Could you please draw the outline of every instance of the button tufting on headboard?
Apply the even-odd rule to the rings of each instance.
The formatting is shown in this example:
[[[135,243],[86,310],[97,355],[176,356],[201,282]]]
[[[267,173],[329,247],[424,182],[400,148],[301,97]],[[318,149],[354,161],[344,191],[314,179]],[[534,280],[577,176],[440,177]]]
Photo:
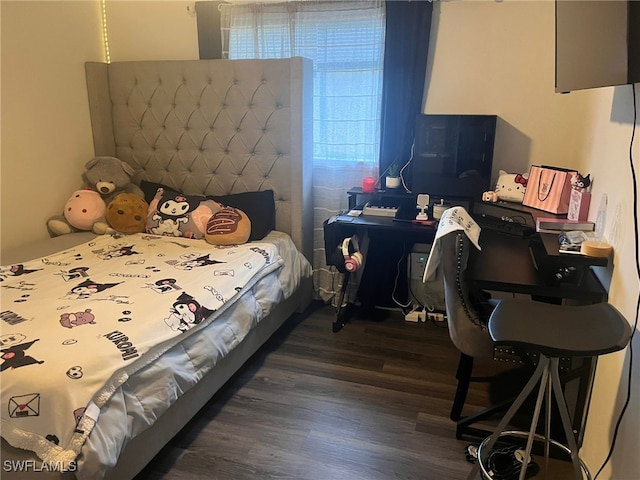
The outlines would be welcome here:
[[[288,233],[310,259],[313,227],[301,228],[312,219],[310,185],[311,135],[312,129],[311,62],[300,58],[289,59],[253,60],[151,61],[115,62],[109,64],[87,63],[87,75],[96,155],[113,155],[132,165],[136,173],[134,181],[146,180],[171,186],[190,194],[224,195],[272,188],[277,203],[276,228]]]

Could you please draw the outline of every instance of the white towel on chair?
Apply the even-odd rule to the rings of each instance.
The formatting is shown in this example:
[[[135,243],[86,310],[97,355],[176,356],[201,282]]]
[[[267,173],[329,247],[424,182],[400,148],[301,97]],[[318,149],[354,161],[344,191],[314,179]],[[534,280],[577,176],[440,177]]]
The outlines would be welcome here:
[[[448,209],[444,211],[439,222],[434,241],[427,262],[423,278],[423,283],[426,283],[435,273],[440,263],[441,257],[441,243],[440,239],[452,231],[463,230],[475,247],[480,251],[479,238],[481,229],[469,214],[464,207],[457,206]]]

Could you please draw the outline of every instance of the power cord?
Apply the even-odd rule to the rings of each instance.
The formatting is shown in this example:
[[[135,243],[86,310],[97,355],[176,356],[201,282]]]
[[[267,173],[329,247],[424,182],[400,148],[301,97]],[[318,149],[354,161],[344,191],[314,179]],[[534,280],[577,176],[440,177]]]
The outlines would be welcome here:
[[[408,282],[407,281],[408,287],[409,295],[417,305],[417,308],[421,308],[425,310],[433,311],[433,308],[430,308],[430,306],[423,303],[414,292],[412,287],[413,271],[413,265],[412,261],[408,261],[408,270],[407,274]]]
[[[403,249],[402,254],[399,259],[396,265],[396,275],[394,281],[394,285],[391,296],[392,300],[399,306],[403,308],[408,308],[413,306],[413,303],[411,297],[408,302],[405,304],[399,301],[396,297],[396,292],[398,284],[400,273],[400,267],[401,263],[406,257],[406,252],[405,245],[403,242]]]
[[[638,182],[633,160],[633,149],[635,136],[635,132],[637,128],[637,105],[635,88],[635,84],[632,84],[633,112],[633,125],[629,148],[629,162],[630,166],[633,190],[633,204],[634,236],[635,254],[636,274],[640,282],[640,254],[638,250],[639,245],[638,204]],[[630,403],[632,394],[632,390],[631,386],[632,380],[633,358],[633,339],[638,326],[640,310],[640,293],[639,291],[637,299],[634,323],[629,344],[629,363],[627,379],[627,387],[626,398],[615,425],[610,448],[607,456],[593,479],[596,480],[612,457],[622,421]]]
[[[523,464],[525,454],[522,449],[514,445],[510,445],[503,448],[495,449],[489,452],[486,462],[486,470],[491,473],[491,479],[498,480],[511,480],[516,478],[519,474]],[[535,475],[539,472],[539,467],[531,457],[526,468],[525,479]]]
[[[414,156],[414,152],[415,142],[413,142],[411,148],[411,152],[409,160],[406,162],[400,170],[400,177],[403,187],[407,193],[411,193],[411,191],[407,186],[404,177],[403,173],[406,168],[410,165],[412,161]]]
[[[411,154],[409,159],[401,168],[399,172],[399,176],[403,187],[406,193],[411,193],[411,191],[406,184],[403,173],[405,169],[409,166],[413,158],[414,152],[414,144],[412,144],[411,149]],[[393,164],[392,162],[382,173],[380,173],[375,184],[376,189],[381,187],[381,182],[385,175]]]

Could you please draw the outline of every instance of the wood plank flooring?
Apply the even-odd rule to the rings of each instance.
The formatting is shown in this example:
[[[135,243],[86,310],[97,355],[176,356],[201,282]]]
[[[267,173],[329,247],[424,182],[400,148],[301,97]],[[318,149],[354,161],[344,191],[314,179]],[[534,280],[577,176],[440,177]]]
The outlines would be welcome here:
[[[455,425],[448,417],[456,385],[455,371],[459,354],[452,345],[445,327],[428,323],[407,323],[398,312],[387,312],[377,321],[355,317],[340,332],[331,333],[334,311],[331,306],[320,306],[306,316],[291,319],[271,339],[158,455],[135,480],[158,479],[173,480],[196,479],[249,479],[362,480],[413,479],[456,480],[465,478],[471,467],[463,454],[468,442],[455,439]],[[469,401],[480,406],[488,404],[487,387],[471,387]],[[495,369],[495,361],[491,364],[480,368]],[[548,478],[568,478],[561,475]]]

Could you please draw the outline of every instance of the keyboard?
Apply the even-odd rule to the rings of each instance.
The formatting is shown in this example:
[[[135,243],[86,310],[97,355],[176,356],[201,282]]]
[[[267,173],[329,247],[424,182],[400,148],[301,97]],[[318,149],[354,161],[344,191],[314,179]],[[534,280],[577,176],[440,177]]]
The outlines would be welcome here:
[[[509,217],[498,217],[484,214],[474,215],[474,219],[481,228],[497,232],[522,238],[528,237],[535,233],[535,228],[508,218]]]

